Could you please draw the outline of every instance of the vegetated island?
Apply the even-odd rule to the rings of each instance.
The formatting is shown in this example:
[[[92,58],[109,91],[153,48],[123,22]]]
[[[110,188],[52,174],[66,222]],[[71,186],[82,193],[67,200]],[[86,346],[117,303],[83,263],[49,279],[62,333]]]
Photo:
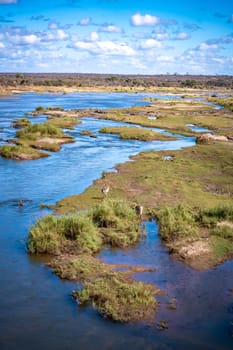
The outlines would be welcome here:
[[[39,106],[30,114],[35,116],[43,114],[47,114],[48,121],[40,124],[31,124],[30,120],[26,118],[20,118],[13,122],[13,127],[21,129],[16,132],[16,138],[7,141],[9,143],[0,147],[0,155],[8,159],[23,160],[34,160],[40,158],[49,156],[49,154],[42,151],[47,151],[56,152],[60,150],[61,146],[66,143],[74,142],[73,137],[66,135],[62,129],[66,128],[70,129],[74,126],[81,123],[78,119],[68,115],[64,116],[60,113],[62,109],[59,107],[50,107],[44,108]],[[49,111],[56,112],[49,116]]]
[[[123,248],[136,243],[142,238],[141,228],[134,209],[138,204],[144,207],[144,217],[158,218],[160,226],[159,234],[162,240],[169,248],[171,254],[196,269],[208,269],[233,256],[233,205],[232,201],[233,187],[233,152],[232,133],[233,127],[232,112],[226,107],[220,109],[194,101],[155,101],[148,106],[102,111],[76,111],[79,116],[94,116],[99,118],[125,121],[143,126],[161,127],[174,133],[178,132],[187,135],[199,135],[188,128],[187,124],[200,125],[211,129],[214,137],[201,142],[195,146],[177,151],[144,152],[133,157],[133,161],[117,166],[118,173],[105,173],[80,195],[75,195],[59,201],[55,207],[56,213],[63,216],[47,216],[33,226],[29,236],[29,252],[34,253],[49,253],[57,257],[49,264],[60,277],[81,281],[83,288],[72,293],[80,304],[90,301],[100,314],[122,322],[151,319],[158,305],[154,297],[159,292],[157,288],[134,280],[130,275],[132,268],[128,267],[125,272],[117,271],[111,266],[105,264],[95,258],[94,254],[106,244],[115,247]],[[102,190],[107,183],[109,187],[108,199],[103,198]],[[156,115],[156,119],[150,117]]]

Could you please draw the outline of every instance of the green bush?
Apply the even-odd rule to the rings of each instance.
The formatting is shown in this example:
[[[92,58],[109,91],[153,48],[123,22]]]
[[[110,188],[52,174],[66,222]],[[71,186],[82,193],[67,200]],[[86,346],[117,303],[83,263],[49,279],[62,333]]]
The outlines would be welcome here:
[[[98,251],[101,247],[102,241],[98,231],[88,216],[83,214],[78,214],[78,215],[58,217],[50,215],[43,218],[34,225],[30,230],[28,248],[30,253],[41,253],[56,254],[67,250],[67,246],[72,252],[72,249],[79,252],[88,252],[93,253]]]
[[[212,208],[198,211],[197,219],[201,224],[206,225],[212,225],[216,223],[217,222],[224,220],[229,220],[233,221],[233,205],[229,203],[230,204],[220,205],[219,206]]]
[[[142,235],[142,229],[139,224],[135,210],[131,209],[128,204],[122,201],[110,200],[105,200],[100,204],[96,205],[91,212],[91,216],[94,223],[100,228],[102,235],[104,243],[109,244],[113,247],[119,247],[123,248],[136,243],[140,239]]]
[[[34,138],[38,136],[55,136],[62,137],[64,134],[62,130],[52,125],[48,122],[46,122],[42,124],[34,124],[27,127],[23,129],[18,131],[16,134],[17,137],[22,138],[29,138],[34,137]]]
[[[173,208],[167,207],[163,208],[158,212],[158,216],[160,227],[159,233],[163,240],[175,240],[176,238],[189,237],[194,237],[198,235],[198,227],[195,218],[194,213],[188,208],[179,204],[178,206]]]

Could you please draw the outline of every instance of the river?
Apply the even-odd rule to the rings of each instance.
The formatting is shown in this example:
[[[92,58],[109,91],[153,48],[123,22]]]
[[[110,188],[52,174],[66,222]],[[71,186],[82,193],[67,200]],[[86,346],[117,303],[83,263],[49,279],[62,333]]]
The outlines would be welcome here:
[[[147,238],[132,249],[110,251],[106,248],[99,254],[104,261],[146,265],[155,268],[155,272],[146,273],[135,275],[141,280],[159,285],[168,294],[160,298],[161,303],[156,316],[155,323],[164,320],[168,320],[168,329],[163,331],[158,330],[155,325],[114,323],[101,318],[92,307],[79,308],[71,296],[71,291],[77,287],[75,282],[63,281],[53,274],[40,258],[28,255],[26,249],[29,227],[40,217],[46,214],[46,210],[40,209],[40,204],[53,204],[58,200],[66,196],[83,192],[104,171],[114,171],[114,165],[128,160],[129,156],[145,150],[171,150],[195,145],[195,139],[181,136],[179,140],[166,142],[156,141],[147,143],[136,141],[119,140],[118,135],[99,134],[98,130],[105,126],[125,125],[123,123],[83,118],[82,123],[67,133],[75,137],[75,142],[63,146],[59,153],[51,153],[50,157],[37,160],[19,162],[0,158],[0,274],[1,278],[0,293],[0,350],[36,349],[91,349],[149,349],[232,349],[233,341],[233,293],[229,291],[233,286],[233,263],[228,262],[212,270],[204,272],[197,272],[174,260],[170,257],[158,238],[158,228],[155,222],[146,222]],[[45,106],[59,106],[66,109],[77,108],[118,108],[144,104],[143,99],[148,94],[101,93],[42,94],[25,93],[11,96],[0,96],[0,138],[5,140],[14,137],[15,131],[12,127],[12,121],[19,118],[39,105]],[[79,135],[80,130],[88,129],[97,134],[98,139]],[[169,310],[168,303],[173,297],[176,301],[177,310]],[[29,117],[32,122],[44,121],[45,117]],[[18,206],[18,199],[28,200],[22,208]]]

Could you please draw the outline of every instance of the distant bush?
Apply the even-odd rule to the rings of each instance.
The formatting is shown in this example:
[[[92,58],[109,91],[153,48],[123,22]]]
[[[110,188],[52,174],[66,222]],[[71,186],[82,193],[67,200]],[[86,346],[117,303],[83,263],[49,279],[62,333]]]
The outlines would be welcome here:
[[[63,131],[60,129],[52,125],[48,122],[46,122],[42,124],[34,124],[27,127],[23,129],[18,131],[16,134],[16,136],[20,138],[24,138],[35,139],[36,136],[56,136],[60,137],[64,135]]]
[[[20,118],[18,119],[13,121],[13,127],[18,128],[20,128],[30,126],[31,123],[30,122],[27,118]]]

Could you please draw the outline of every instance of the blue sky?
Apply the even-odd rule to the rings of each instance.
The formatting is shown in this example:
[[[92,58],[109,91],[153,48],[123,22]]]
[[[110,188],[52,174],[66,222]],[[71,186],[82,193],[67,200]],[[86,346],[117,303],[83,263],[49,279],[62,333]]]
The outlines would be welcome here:
[[[0,72],[60,72],[134,74],[164,74],[168,73],[191,74],[233,74],[233,0],[208,0],[204,1],[198,0],[163,1],[158,0],[28,0],[0,0]]]

